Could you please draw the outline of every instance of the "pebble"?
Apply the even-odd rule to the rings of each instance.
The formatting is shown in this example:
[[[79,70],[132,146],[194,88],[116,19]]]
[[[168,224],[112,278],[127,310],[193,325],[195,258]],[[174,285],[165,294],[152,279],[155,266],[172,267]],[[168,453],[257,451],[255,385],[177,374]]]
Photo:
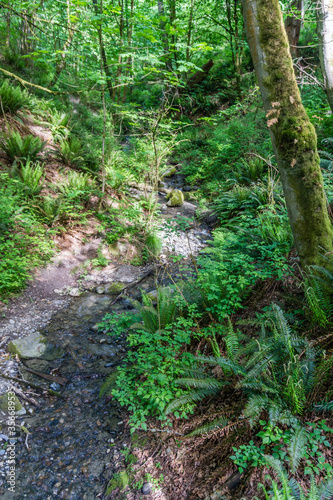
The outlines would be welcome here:
[[[61,387],[60,385],[54,382],[50,385],[50,388],[55,391],[58,391]]]
[[[141,490],[144,495],[149,495],[152,491],[152,487],[151,483],[147,483],[149,482],[145,483],[144,483],[142,487],[142,490]]]
[[[0,450],[0,456],[1,456],[5,455],[6,451],[4,450]]]

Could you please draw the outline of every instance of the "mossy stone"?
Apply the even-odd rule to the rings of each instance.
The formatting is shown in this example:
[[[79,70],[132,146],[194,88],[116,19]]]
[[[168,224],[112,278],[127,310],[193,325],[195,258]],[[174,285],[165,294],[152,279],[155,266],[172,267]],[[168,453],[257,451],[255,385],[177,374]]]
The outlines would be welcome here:
[[[111,480],[109,481],[107,489],[107,495],[109,495],[115,490],[118,488],[121,490],[125,489],[129,484],[130,480],[129,476],[126,471],[122,471],[119,473],[115,474]]]
[[[105,286],[105,293],[112,294],[117,294],[122,292],[125,288],[125,284],[120,282],[116,282],[106,285]]]
[[[168,200],[167,202],[167,206],[172,207],[179,207],[183,205],[184,201],[184,196],[182,192],[182,191],[176,189],[171,192],[170,195],[167,196]]]
[[[8,393],[4,393],[4,394],[0,396],[0,410],[6,413],[8,413],[9,404],[8,401],[9,394]],[[23,415],[22,410],[26,410],[24,408],[16,396],[14,396],[15,410],[16,414],[22,412]],[[11,395],[10,399],[13,400]]]
[[[162,176],[162,179],[174,176],[175,174],[176,176],[177,171],[176,167],[172,167],[166,171]]]
[[[42,335],[37,332],[31,334],[26,337],[16,339],[9,343],[7,349],[12,354],[17,354],[21,358],[25,359],[32,358],[42,358],[52,347]]]

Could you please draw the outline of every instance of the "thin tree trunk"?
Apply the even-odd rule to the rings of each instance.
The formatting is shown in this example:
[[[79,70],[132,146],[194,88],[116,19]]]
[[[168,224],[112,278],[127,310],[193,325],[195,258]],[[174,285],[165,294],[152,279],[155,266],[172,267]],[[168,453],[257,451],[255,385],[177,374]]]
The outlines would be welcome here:
[[[288,15],[285,21],[285,27],[289,42],[291,55],[294,60],[298,55],[298,48],[297,46],[299,42],[300,33],[302,21],[303,0],[293,0],[290,6],[293,12],[292,14]]]
[[[9,11],[8,10],[6,17],[7,30],[6,35],[6,47],[9,48],[10,46],[11,28],[11,15]]]
[[[325,261],[321,255],[333,251],[333,229],[328,214],[322,176],[319,164],[316,133],[303,107],[293,68],[288,41],[278,0],[243,0],[243,12],[248,41],[262,94],[269,128],[283,187],[290,222],[297,251],[303,268],[308,265],[315,264],[323,265]]]
[[[193,24],[193,17],[195,0],[191,0],[190,11],[189,19],[188,23],[187,38],[186,58],[186,62],[190,60],[190,51],[191,39]]]
[[[108,66],[107,61],[104,45],[102,31],[102,22],[100,22],[97,29],[98,33],[99,42],[100,50],[100,55],[103,65],[104,72],[106,76],[107,86],[111,101],[114,99],[114,92],[113,87],[111,82],[112,80],[112,76]],[[93,4],[96,15],[103,14],[102,2],[99,9],[98,5],[97,0],[93,0]]]
[[[161,35],[164,53],[165,53],[165,64],[167,71],[172,71],[172,63],[170,55],[169,43],[168,39],[168,35],[166,31],[166,27],[167,21],[163,18],[165,18],[165,13],[164,4],[163,0],[158,0],[157,4],[158,6],[158,11],[160,18],[160,25]]]
[[[131,5],[130,22],[128,25],[127,33],[128,39],[128,50],[130,50],[132,45],[133,22],[134,10],[134,0],[131,0]],[[132,63],[132,56],[130,55],[127,60],[126,70],[127,76],[130,74]],[[128,84],[124,86],[124,91],[122,100],[123,104],[126,100],[128,88]]]
[[[169,9],[170,7],[170,25],[174,28],[175,28],[176,16],[176,0],[170,0]],[[176,35],[173,33],[171,37],[171,44],[173,52],[174,58],[175,63],[177,68],[178,60],[177,55],[177,51],[175,48],[177,41]]]
[[[319,42],[319,52],[321,65],[325,86],[327,96],[330,107],[333,113],[333,0],[321,0],[318,2],[317,15],[317,27]]]
[[[121,10],[119,29],[120,49],[118,57],[118,64],[116,76],[115,81],[115,83],[118,87],[122,73],[122,52],[124,33],[124,9],[123,0],[119,0],[119,6]],[[116,90],[117,101],[119,104],[121,93],[121,87],[119,86]]]
[[[61,55],[60,60],[57,65],[56,68],[54,76],[50,84],[51,88],[55,84],[65,66],[66,62],[66,57],[67,51],[71,44],[75,33],[75,24],[71,22],[70,11],[70,2],[71,1],[67,0],[67,18],[68,32],[68,36],[66,41],[64,44]]]

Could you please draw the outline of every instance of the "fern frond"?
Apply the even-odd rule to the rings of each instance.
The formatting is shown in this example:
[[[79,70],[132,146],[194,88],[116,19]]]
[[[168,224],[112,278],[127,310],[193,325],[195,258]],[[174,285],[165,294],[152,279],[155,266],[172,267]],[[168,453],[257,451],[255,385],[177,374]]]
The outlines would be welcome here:
[[[202,434],[206,434],[210,432],[227,426],[228,424],[228,419],[222,416],[217,419],[216,419],[208,424],[203,425],[186,435],[186,437],[192,437],[196,435]]]
[[[235,360],[235,356],[239,348],[239,338],[238,331],[235,331],[232,323],[230,317],[228,317],[227,321],[228,323],[226,329],[226,334],[224,338],[224,339],[226,346],[227,353],[229,358],[233,361]]]
[[[323,402],[315,405],[314,410],[315,408],[315,411],[323,412],[328,411],[332,411],[333,409],[333,401],[329,401],[331,402]]]
[[[331,478],[319,485],[318,491],[319,495],[320,495],[319,500],[332,500],[333,496],[333,479]]]
[[[221,389],[225,384],[225,381],[224,383],[212,378],[211,379],[207,378],[203,379],[191,378],[182,378],[176,380],[175,383],[182,386],[188,387],[192,387],[200,389],[214,389],[217,391]]]
[[[241,366],[227,358],[219,357],[219,358],[211,356],[197,356],[197,360],[203,363],[206,363],[215,366],[219,366],[222,368],[224,368],[233,372],[236,374],[243,374],[243,376],[246,372]]]
[[[309,435],[307,430],[303,426],[298,426],[295,431],[290,441],[288,448],[289,454],[290,454],[291,464],[293,471],[296,471],[299,465],[305,447],[308,440]]]
[[[273,469],[275,473],[278,477],[281,482],[284,494],[285,493],[286,493],[290,494],[291,492],[288,480],[288,476],[286,471],[283,466],[280,460],[276,459],[273,457],[269,455],[264,455],[265,459],[267,465]],[[282,498],[287,498],[286,496]]]
[[[245,418],[249,418],[251,424],[253,424],[259,420],[261,414],[266,408],[269,402],[269,398],[267,396],[255,395],[251,395],[248,400],[243,412]]]
[[[207,397],[210,396],[216,395],[216,390],[206,390],[203,389],[199,390],[195,390],[181,396],[175,399],[168,404],[165,410],[166,415],[172,412],[182,406],[188,404],[198,402]]]
[[[112,373],[105,379],[105,380],[100,389],[99,396],[100,397],[101,397],[107,394],[111,394],[112,390],[115,385],[116,380],[118,376],[118,372],[116,371]]]

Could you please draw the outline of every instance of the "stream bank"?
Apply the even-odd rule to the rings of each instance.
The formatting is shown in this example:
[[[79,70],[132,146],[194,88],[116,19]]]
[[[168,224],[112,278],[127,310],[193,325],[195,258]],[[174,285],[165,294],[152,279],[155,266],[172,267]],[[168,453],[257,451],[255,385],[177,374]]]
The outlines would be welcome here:
[[[111,477],[122,469],[130,439],[129,431],[125,424],[125,413],[114,400],[98,397],[99,390],[106,376],[112,373],[121,362],[126,353],[126,339],[122,337],[115,339],[96,331],[95,325],[110,311],[122,312],[134,308],[130,299],[139,299],[142,289],[148,291],[156,289],[156,283],[163,284],[168,283],[166,268],[171,276],[175,271],[168,258],[168,253],[189,256],[190,252],[194,254],[204,247],[209,236],[209,227],[204,223],[193,222],[196,206],[186,202],[180,207],[166,207],[164,193],[158,193],[161,206],[162,220],[174,220],[178,217],[188,218],[191,228],[187,233],[165,236],[161,259],[157,266],[138,267],[112,262],[104,269],[87,277],[81,288],[93,288],[79,296],[59,296],[59,285],[52,278],[52,272],[46,270],[41,283],[46,284],[45,296],[36,283],[26,291],[26,298],[32,297],[36,300],[18,302],[11,307],[16,312],[11,316],[9,307],[2,325],[5,341],[2,348],[26,332],[29,336],[42,334],[39,345],[45,345],[45,350],[37,346],[38,356],[20,360],[14,356],[10,358],[3,354],[2,373],[23,379],[47,390],[55,390],[59,396],[52,396],[45,391],[42,395],[31,387],[27,394],[31,402],[23,402],[21,415],[16,418],[16,484],[15,493],[9,492],[6,478],[9,468],[7,451],[6,416],[2,413],[3,426],[0,432],[0,470],[0,498],[48,500],[59,498],[74,500],[91,500],[105,497],[106,486]],[[76,289],[74,278],[68,271],[75,266],[75,261],[67,265],[67,261],[63,260],[62,270],[63,274],[62,287]],[[66,379],[63,385],[43,379],[29,370]],[[110,284],[123,284],[120,296],[110,292]],[[3,392],[11,385],[8,379],[0,378]],[[172,186],[179,188],[181,183],[176,177],[171,181]],[[160,490],[148,498],[165,498]],[[42,296],[36,297],[33,291],[34,285]]]

